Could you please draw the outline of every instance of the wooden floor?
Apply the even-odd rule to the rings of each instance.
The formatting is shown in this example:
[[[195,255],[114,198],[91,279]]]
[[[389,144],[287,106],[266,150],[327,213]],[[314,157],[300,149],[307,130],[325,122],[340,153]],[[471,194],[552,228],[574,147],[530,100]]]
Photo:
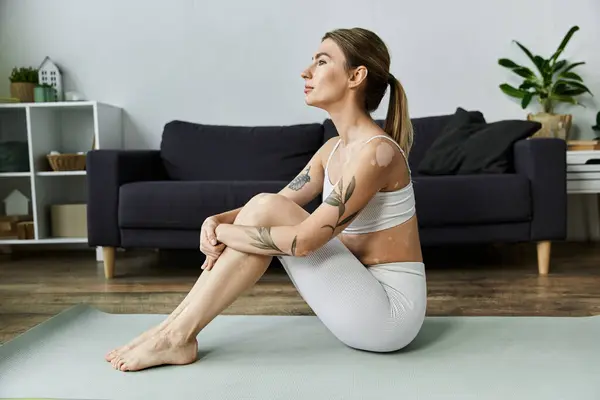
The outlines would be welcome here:
[[[534,244],[440,248],[424,248],[428,285],[428,316],[468,315],[488,315],[584,316],[600,314],[600,244],[562,243],[553,246],[550,276],[538,277]],[[110,313],[170,313],[189,291],[201,270],[197,264],[186,265],[152,252],[130,252],[117,254],[116,279],[108,281],[104,279],[101,263],[95,263],[93,253],[54,252],[26,254],[18,252],[9,256],[0,256],[0,343],[4,343],[67,308],[80,303],[86,303]],[[295,289],[281,268],[272,268],[257,284],[226,310],[224,314],[311,315],[311,311]]]

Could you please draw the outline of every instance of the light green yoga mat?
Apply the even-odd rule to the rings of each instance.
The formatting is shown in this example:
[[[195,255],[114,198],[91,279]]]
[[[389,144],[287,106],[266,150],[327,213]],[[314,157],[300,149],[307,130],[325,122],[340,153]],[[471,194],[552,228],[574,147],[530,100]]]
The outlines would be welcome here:
[[[192,365],[159,367],[137,372],[117,372],[102,358],[109,349],[125,343],[141,332],[161,322],[165,315],[111,315],[83,305],[71,308],[0,347],[0,398],[105,399],[236,399],[332,400],[337,399],[412,399],[593,400],[600,400],[600,317],[429,317],[417,339],[407,349],[395,353],[377,354],[354,350],[340,343],[314,316],[218,316],[199,336],[199,360]]]

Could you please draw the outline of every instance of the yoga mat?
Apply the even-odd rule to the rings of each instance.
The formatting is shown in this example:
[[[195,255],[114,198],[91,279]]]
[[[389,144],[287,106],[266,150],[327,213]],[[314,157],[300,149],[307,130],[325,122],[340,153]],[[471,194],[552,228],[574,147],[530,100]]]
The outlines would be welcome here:
[[[315,316],[218,316],[199,336],[199,360],[191,365],[157,367],[138,372],[119,372],[102,358],[109,349],[126,343],[138,334],[161,322],[167,316],[109,314],[80,304],[63,312],[0,347],[0,398],[105,399],[272,399],[345,399],[488,399],[517,400],[600,399],[600,317],[428,317],[419,335],[409,347],[395,353],[377,354],[352,349],[339,342]]]

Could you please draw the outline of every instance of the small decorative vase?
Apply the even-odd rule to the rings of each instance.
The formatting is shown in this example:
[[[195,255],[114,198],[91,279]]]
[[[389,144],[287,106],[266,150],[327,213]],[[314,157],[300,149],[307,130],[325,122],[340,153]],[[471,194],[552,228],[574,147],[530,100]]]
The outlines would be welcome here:
[[[539,138],[548,137],[566,140],[568,139],[570,130],[572,125],[572,114],[553,114],[541,112],[536,114],[528,114],[527,119],[531,121],[541,122],[542,128],[533,135],[532,138]]]
[[[55,92],[53,88],[48,88],[39,86],[34,88],[34,96],[35,102],[54,102],[55,100]]]
[[[34,83],[12,82],[10,88],[11,97],[18,98],[22,102],[34,102],[34,89],[36,85]]]

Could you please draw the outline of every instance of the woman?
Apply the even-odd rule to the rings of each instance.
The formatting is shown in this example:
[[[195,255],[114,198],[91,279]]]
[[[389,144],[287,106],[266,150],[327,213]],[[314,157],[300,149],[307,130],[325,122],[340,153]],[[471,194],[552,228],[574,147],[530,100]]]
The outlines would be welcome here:
[[[133,371],[163,364],[186,364],[194,362],[197,356],[197,334],[263,275],[274,257],[278,257],[298,291],[317,316],[340,341],[352,348],[376,352],[388,352],[403,348],[413,340],[421,328],[426,312],[426,282],[407,155],[412,144],[412,131],[405,94],[401,85],[389,72],[390,58],[385,45],[377,35],[365,29],[338,29],[326,34],[309,66],[301,75],[305,82],[305,102],[328,112],[340,135],[322,146],[298,176],[278,194],[261,194],[254,197],[244,207],[207,218],[200,230],[200,249],[207,257],[198,280],[186,298],[164,322],[127,345],[110,352],[105,358],[120,371]],[[384,131],[371,118],[370,113],[377,109],[389,85],[392,91]],[[301,208],[322,193],[325,200],[311,215]]]

